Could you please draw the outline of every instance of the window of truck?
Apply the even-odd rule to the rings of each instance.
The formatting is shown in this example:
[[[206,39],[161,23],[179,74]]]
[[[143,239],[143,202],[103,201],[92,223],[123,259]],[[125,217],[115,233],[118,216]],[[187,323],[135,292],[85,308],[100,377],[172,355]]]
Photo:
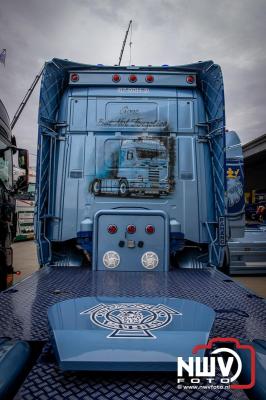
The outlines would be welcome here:
[[[7,149],[5,144],[2,142],[0,142],[0,179],[1,179],[5,186],[10,187],[12,186],[12,156],[11,149]]]
[[[166,158],[166,152],[164,151],[155,150],[141,149],[137,149],[137,154],[138,158],[144,159],[148,158],[153,159],[153,158],[164,159]]]
[[[133,151],[128,151],[127,154],[127,160],[132,160],[134,156]]]

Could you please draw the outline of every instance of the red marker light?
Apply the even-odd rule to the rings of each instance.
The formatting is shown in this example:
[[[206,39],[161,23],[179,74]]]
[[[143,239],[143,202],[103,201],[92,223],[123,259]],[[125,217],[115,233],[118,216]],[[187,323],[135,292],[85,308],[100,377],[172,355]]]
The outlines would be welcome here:
[[[14,273],[18,276],[21,275],[21,271],[17,271]]]
[[[110,234],[115,234],[117,231],[117,226],[115,225],[109,225],[107,229]]]
[[[148,83],[152,83],[154,81],[154,77],[151,75],[147,75],[146,78],[146,82]]]
[[[194,83],[195,80],[194,76],[190,75],[186,77],[186,82],[190,84]]]
[[[134,225],[128,225],[127,228],[127,232],[130,234],[134,234],[136,231],[136,226]]]
[[[112,78],[113,82],[117,82],[116,83],[120,81],[121,79],[119,74],[114,74]]]
[[[73,82],[77,82],[79,79],[79,75],[76,73],[72,73],[70,77],[71,81]]]
[[[135,74],[131,74],[129,77],[129,81],[133,83],[137,81],[137,76]]]
[[[156,231],[155,230],[154,226],[150,225],[147,225],[145,229],[146,233],[151,234],[152,234]]]

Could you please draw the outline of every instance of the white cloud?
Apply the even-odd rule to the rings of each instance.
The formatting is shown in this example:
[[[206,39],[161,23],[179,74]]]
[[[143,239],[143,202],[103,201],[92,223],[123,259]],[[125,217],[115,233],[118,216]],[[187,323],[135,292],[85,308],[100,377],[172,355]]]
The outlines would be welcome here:
[[[7,64],[5,70],[0,64],[0,96],[6,105],[11,117],[44,62],[54,57],[71,59],[79,62],[113,64],[117,63],[124,34],[129,20],[133,18],[133,44],[132,49],[133,63],[137,65],[185,64],[201,60],[212,59],[221,65],[224,73],[226,96],[226,106],[228,126],[238,132],[244,142],[265,133],[265,119],[266,87],[265,70],[266,2],[262,0],[172,0],[93,0],[2,0],[0,7],[0,47],[7,48]],[[38,98],[38,87],[15,128],[18,144],[28,148],[36,154]],[[127,45],[123,61],[127,64],[129,60],[129,48]]]

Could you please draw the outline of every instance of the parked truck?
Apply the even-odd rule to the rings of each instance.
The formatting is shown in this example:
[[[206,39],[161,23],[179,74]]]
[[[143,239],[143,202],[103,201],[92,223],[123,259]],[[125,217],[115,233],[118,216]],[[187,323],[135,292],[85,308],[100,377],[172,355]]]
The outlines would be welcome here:
[[[0,291],[5,289],[12,284],[14,271],[13,266],[13,262],[12,249],[11,245],[16,234],[16,223],[17,223],[15,207],[15,195],[18,190],[25,191],[27,190],[28,180],[28,154],[27,150],[21,149],[17,149],[16,144],[16,139],[12,134],[8,115],[3,103],[0,101]],[[13,181],[13,158],[16,153],[21,170],[24,174],[17,181],[15,185]]]
[[[219,385],[220,375],[216,376],[212,387],[195,386],[191,389],[176,384],[177,356],[187,361],[196,351],[201,357],[206,347],[215,341],[221,343],[251,342],[259,356],[265,353],[265,331],[266,311],[265,302],[220,272],[228,267],[229,259],[227,244],[229,238],[240,237],[244,230],[243,171],[241,146],[236,133],[226,134],[223,81],[220,67],[211,61],[175,67],[128,67],[79,64],[64,60],[54,59],[45,65],[40,93],[38,147],[36,186],[35,230],[40,270],[0,296],[0,333],[13,339],[8,344],[15,355],[15,345],[23,346],[24,352],[16,369],[16,378],[5,375],[4,386],[7,394],[17,391],[15,399],[87,398],[113,399],[122,398],[247,399],[244,388],[255,390],[250,398],[262,399],[265,391],[263,380],[263,355],[257,358],[257,378],[260,384],[255,386],[253,374],[244,360],[241,376],[238,368],[238,381],[248,380],[244,386]]]
[[[21,241],[34,239],[34,214],[35,192],[36,173],[33,168],[29,168],[28,179],[28,187],[27,191],[19,191],[16,195],[16,203],[17,225],[17,229],[16,234],[15,241]],[[21,169],[15,168],[13,169],[17,169],[18,176]]]

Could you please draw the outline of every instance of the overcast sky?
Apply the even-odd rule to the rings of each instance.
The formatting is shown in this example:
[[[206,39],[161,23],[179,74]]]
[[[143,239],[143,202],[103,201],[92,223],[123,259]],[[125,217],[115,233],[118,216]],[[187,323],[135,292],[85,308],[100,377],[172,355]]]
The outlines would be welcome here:
[[[0,63],[0,97],[5,104],[11,118],[36,75],[45,61],[55,57],[93,64],[101,63],[112,65],[117,63],[123,39],[129,20],[133,18],[132,55],[132,65],[158,65],[165,64],[176,65],[212,59],[221,66],[224,74],[227,124],[228,128],[236,130],[244,143],[266,132],[266,0],[0,0],[0,48],[7,48],[6,68]],[[14,129],[18,144],[29,149],[31,153],[36,153],[37,125],[37,116],[39,89],[39,84]],[[129,64],[129,47],[127,44],[122,64]]]

